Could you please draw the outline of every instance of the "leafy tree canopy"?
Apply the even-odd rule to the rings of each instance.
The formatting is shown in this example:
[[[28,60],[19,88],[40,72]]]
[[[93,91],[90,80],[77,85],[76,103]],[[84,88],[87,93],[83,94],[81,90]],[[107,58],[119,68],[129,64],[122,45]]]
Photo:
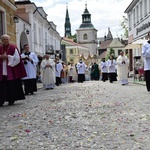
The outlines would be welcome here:
[[[120,25],[124,30],[124,37],[127,38],[128,36],[128,20],[126,16],[122,16],[122,21]]]
[[[75,34],[73,35],[68,37],[68,38],[73,39],[74,42],[77,43],[77,35]]]
[[[112,48],[110,48],[106,56],[106,60],[110,59],[110,56],[113,55],[114,57],[115,58],[116,58],[115,54],[115,50]]]

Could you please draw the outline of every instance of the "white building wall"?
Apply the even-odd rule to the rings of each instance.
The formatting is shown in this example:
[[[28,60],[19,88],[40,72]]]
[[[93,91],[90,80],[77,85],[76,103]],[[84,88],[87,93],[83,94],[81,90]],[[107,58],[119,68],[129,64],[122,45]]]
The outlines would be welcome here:
[[[37,7],[33,4],[34,5],[30,5],[26,4],[28,5],[20,6],[19,5],[16,7],[24,7],[25,9],[25,13],[28,13],[29,22],[28,27],[30,32],[29,33],[27,36],[27,40],[30,47],[30,50],[34,52],[38,55],[43,56],[46,52],[46,45],[52,45],[55,49],[60,50],[60,46],[61,38],[59,34],[56,30],[54,23],[53,22],[54,29],[50,29],[50,23],[47,19],[42,17],[39,13],[40,12],[36,11]],[[25,24],[26,23],[20,21],[17,25],[16,32],[17,42],[17,46],[21,46],[20,45],[19,41],[21,33],[25,30],[23,28],[23,24]]]
[[[90,42],[97,39],[97,30],[93,31],[95,30],[88,29],[86,30],[79,30],[77,31],[78,33],[77,32],[78,36],[78,41],[81,42],[85,42],[83,41],[87,42]],[[86,34],[87,34],[88,38],[87,40],[83,40],[83,35]]]
[[[147,39],[147,34],[150,30],[150,0],[133,0],[130,4],[125,11],[126,14],[127,12],[128,20],[129,31],[128,33],[129,35],[128,40],[129,44],[140,39]],[[136,56],[141,56],[142,50],[142,43],[140,49],[132,49],[132,55],[133,67],[134,69],[134,64]],[[143,61],[143,57],[141,57],[142,62]],[[138,8],[139,11],[135,10]]]
[[[16,23],[16,34],[15,32],[16,36],[17,41],[16,39],[16,44],[19,50],[21,51],[24,45],[28,43],[30,48],[31,46],[31,31],[30,24],[29,24],[20,18],[19,19],[19,23]],[[22,40],[21,38],[22,34],[24,38]],[[27,29],[29,32],[30,33],[27,33]]]
[[[90,54],[97,54],[97,30],[95,29],[78,29],[77,32],[77,42],[82,45],[88,47],[90,50]],[[87,39],[84,39],[84,34],[87,34]]]
[[[128,21],[129,31],[129,43],[131,43],[139,39],[147,39],[147,34],[150,30],[150,0],[141,0],[137,1],[135,0],[134,3],[135,4],[134,6],[130,6],[128,10],[126,10],[127,12],[128,20],[129,22]],[[141,56],[141,49],[134,49],[133,52],[133,56]]]
[[[132,17],[131,18],[131,19],[129,18],[129,36],[133,35],[133,41],[138,40],[136,39],[146,38],[148,31],[150,31],[150,6],[149,8],[150,4],[150,0],[141,0],[130,10],[132,11],[128,12],[128,17]],[[141,29],[144,24],[147,24],[148,22],[149,24],[148,26],[143,28],[144,29]],[[135,11],[135,16],[134,14]],[[142,7],[141,5],[142,3]],[[135,23],[134,21],[135,19]]]

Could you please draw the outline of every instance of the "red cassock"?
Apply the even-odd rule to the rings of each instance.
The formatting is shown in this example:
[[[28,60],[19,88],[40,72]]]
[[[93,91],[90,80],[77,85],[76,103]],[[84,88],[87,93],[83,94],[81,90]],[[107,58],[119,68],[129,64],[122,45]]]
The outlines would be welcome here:
[[[21,57],[20,57],[20,61],[17,65],[13,67],[6,65],[7,74],[5,76],[3,73],[3,61],[4,60],[0,59],[0,106],[3,106],[4,102],[8,102],[9,105],[13,105],[15,101],[20,100],[26,99],[25,98],[24,93],[23,91],[21,78],[25,77],[26,76],[26,72],[22,61]],[[6,46],[0,46],[0,55],[2,55],[4,54],[13,56],[15,54],[16,50],[17,49],[19,56],[20,56],[19,52],[15,45],[10,44]],[[7,60],[6,63],[8,63]]]
[[[7,80],[11,80],[25,77],[26,76],[26,72],[23,64],[21,58],[20,59],[20,63],[17,65],[13,67],[7,65]],[[5,46],[0,46],[0,55],[4,54],[3,53],[4,49],[8,48],[6,54],[9,55],[14,55],[15,51],[16,48],[18,50],[15,45],[9,44],[8,46],[4,47]],[[0,60],[0,80],[2,80],[2,76],[3,64],[3,60]],[[19,54],[19,51],[18,52]]]

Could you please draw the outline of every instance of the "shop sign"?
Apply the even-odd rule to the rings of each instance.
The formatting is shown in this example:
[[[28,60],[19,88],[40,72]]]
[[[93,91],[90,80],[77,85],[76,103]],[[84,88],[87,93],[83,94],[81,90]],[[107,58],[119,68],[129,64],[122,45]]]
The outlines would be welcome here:
[[[150,22],[143,24],[142,26],[136,29],[136,35],[138,35],[138,33],[150,27]]]

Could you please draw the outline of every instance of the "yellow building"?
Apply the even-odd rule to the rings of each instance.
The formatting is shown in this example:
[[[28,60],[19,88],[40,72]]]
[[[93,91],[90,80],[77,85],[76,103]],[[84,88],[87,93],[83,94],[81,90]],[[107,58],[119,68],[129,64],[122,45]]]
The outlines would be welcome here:
[[[73,42],[73,40],[68,38],[64,37],[62,40],[61,44],[64,45],[65,45],[66,49],[66,60],[67,64],[69,62],[73,62],[74,64],[78,63],[80,58],[84,56],[84,58],[88,58],[89,54],[89,48],[84,46],[82,46],[77,43]]]
[[[0,38],[3,34],[7,34],[9,35],[11,39],[11,43],[17,44],[16,43],[16,24],[14,23],[15,11],[17,10],[17,6],[16,8],[14,0],[0,0]]]

